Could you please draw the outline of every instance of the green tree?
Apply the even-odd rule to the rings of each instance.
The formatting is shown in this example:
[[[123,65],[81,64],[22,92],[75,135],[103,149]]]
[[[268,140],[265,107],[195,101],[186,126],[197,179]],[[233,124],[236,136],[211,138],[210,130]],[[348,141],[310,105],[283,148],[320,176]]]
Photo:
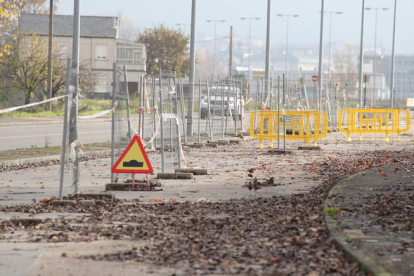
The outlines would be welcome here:
[[[17,39],[16,30],[18,26],[17,22],[19,17],[23,13],[32,13],[49,14],[49,0],[0,0],[0,59],[10,54],[10,48],[13,40]],[[57,9],[57,4],[60,0],[55,0],[55,13]]]
[[[147,74],[152,75],[156,75],[160,69],[167,70],[175,70],[178,77],[183,77],[188,74],[189,63],[188,46],[189,38],[179,31],[167,27],[163,24],[152,28],[145,29],[138,37],[138,42],[147,44]]]
[[[17,24],[16,23],[21,10],[22,2],[18,0],[0,0],[0,60],[6,56],[10,54],[11,43],[12,43],[14,37],[13,32]]]

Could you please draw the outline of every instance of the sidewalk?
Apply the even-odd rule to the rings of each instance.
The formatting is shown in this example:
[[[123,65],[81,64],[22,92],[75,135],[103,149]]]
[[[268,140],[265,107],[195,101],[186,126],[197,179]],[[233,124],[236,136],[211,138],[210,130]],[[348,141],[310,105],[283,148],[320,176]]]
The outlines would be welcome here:
[[[192,181],[163,180],[163,191],[153,192],[117,192],[116,197],[124,201],[126,206],[137,201],[136,210],[130,210],[111,221],[98,221],[101,228],[91,232],[112,231],[112,223],[123,223],[125,231],[136,225],[124,220],[131,213],[142,213],[141,206],[151,209],[143,217],[139,227],[159,225],[160,229],[173,229],[162,234],[182,233],[184,241],[192,235],[203,235],[206,224],[222,235],[220,227],[214,228],[215,223],[228,218],[235,218],[234,225],[242,228],[241,233],[229,227],[229,237],[238,241],[248,226],[260,227],[261,232],[254,232],[244,240],[253,254],[247,259],[237,259],[240,244],[235,243],[231,250],[225,248],[221,251],[235,255],[235,263],[260,271],[267,268],[278,269],[297,269],[297,263],[290,266],[292,259],[280,251],[292,250],[298,258],[303,258],[301,270],[291,274],[313,275],[310,268],[323,272],[332,269],[342,270],[342,275],[356,275],[349,272],[356,269],[357,265],[345,263],[342,252],[331,244],[329,234],[324,223],[321,205],[326,195],[324,188],[336,181],[334,175],[352,171],[352,163],[363,164],[370,162],[369,153],[380,151],[380,160],[387,160],[392,166],[361,173],[338,184],[331,192],[325,204],[325,211],[330,232],[347,253],[360,262],[371,275],[414,275],[414,260],[413,209],[414,189],[412,181],[413,159],[410,152],[414,151],[412,134],[402,136],[401,142],[396,142],[393,136],[391,143],[384,143],[381,135],[376,139],[348,143],[342,133],[333,133],[325,140],[321,141],[322,151],[297,151],[300,142],[289,142],[288,147],[294,154],[283,156],[276,156],[258,148],[258,142],[246,140],[239,145],[218,148],[188,149],[186,153],[187,162],[210,170],[208,176],[198,176]],[[19,170],[3,171],[0,178],[1,205],[30,204],[57,194],[59,166],[49,165],[39,167],[35,166]],[[43,270],[32,270],[43,275],[56,271],[56,263],[68,275],[89,275],[86,270],[97,264],[77,257],[84,251],[71,241],[57,246],[50,242],[36,262]],[[82,190],[86,192],[100,192],[109,179],[109,157],[81,162],[82,180]],[[242,185],[246,182],[246,172],[252,168],[256,168],[255,175],[260,179],[275,177],[275,185],[251,191]],[[120,251],[142,254],[131,247],[139,247],[139,238],[131,241],[115,241]],[[300,241],[310,244],[305,248],[286,233],[292,233],[292,224],[305,236],[298,235]],[[176,256],[175,247],[189,245],[186,243],[160,248],[167,257]],[[99,265],[107,265],[107,273],[114,273],[120,266],[102,259]],[[150,156],[155,171],[160,171],[160,156],[153,152]],[[222,267],[211,262],[209,258],[195,258],[201,266]],[[108,246],[100,249],[101,254],[108,253],[115,242],[110,240],[103,242]],[[148,273],[171,275],[170,271],[161,274],[161,265],[154,269],[150,268]],[[23,249],[13,246],[0,254],[8,254]],[[171,215],[171,211],[158,206],[177,207],[177,213]],[[264,252],[264,248],[269,248],[269,254],[257,257],[255,252]],[[282,234],[280,238],[266,237],[270,233]],[[225,243],[218,240],[216,246],[227,246],[230,242]],[[193,221],[198,217],[202,218],[203,226]],[[32,246],[30,242],[18,244],[27,251],[25,245]],[[317,263],[321,266],[311,268],[310,263]],[[69,269],[83,268],[75,273]],[[80,227],[74,234],[81,236]],[[182,231],[181,225],[185,227],[190,233]],[[269,243],[263,243],[263,237],[269,239]],[[162,200],[161,204],[154,207],[154,203]],[[123,260],[122,264],[136,263]],[[134,275],[128,273],[123,270],[122,275]],[[141,270],[143,264],[142,260],[138,263]],[[6,275],[23,275],[17,272]],[[254,215],[248,215],[252,210],[256,210]],[[320,248],[317,254],[309,254]],[[195,210],[195,205],[200,206],[200,210]],[[176,238],[167,237],[167,242]],[[346,266],[349,271],[337,266]],[[41,231],[35,235],[43,237]],[[87,220],[84,227],[90,227]],[[215,247],[212,254],[217,255]],[[193,252],[202,252],[196,248]],[[66,232],[62,225],[61,232]],[[131,267],[131,272],[138,267]],[[31,257],[24,255],[22,259]],[[250,205],[244,205],[248,201]]]
[[[325,211],[328,228],[337,242],[352,258],[357,260],[367,272],[373,275],[414,275],[414,199],[413,166],[412,160],[408,161],[402,160],[402,162],[361,173],[347,179],[332,189],[325,203]]]

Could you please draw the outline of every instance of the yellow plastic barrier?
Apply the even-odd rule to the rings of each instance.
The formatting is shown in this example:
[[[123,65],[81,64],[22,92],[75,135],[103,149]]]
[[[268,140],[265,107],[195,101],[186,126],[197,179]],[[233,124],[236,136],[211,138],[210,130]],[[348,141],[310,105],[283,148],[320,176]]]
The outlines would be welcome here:
[[[260,140],[261,149],[263,149],[263,144],[264,140],[270,140],[270,146],[272,149],[274,145],[273,141],[277,139],[280,134],[280,139],[284,139],[285,136],[287,140],[304,140],[308,147],[310,140],[314,140],[315,146],[317,145],[317,141],[319,138],[323,138],[327,136],[328,128],[328,117],[325,112],[311,111],[286,111],[284,115],[280,111],[279,124],[280,131],[278,128],[278,111],[260,111],[256,112],[252,112],[250,119],[251,122],[250,127],[250,134],[251,136]],[[285,117],[286,123],[286,133],[284,133],[284,126],[283,121]]]
[[[410,114],[408,110],[396,109],[349,109],[339,111],[339,130],[342,132],[346,132],[348,136],[347,140],[352,141],[350,136],[354,133],[360,134],[360,140],[362,140],[362,134],[386,134],[385,142],[389,142],[389,133],[397,133],[398,137],[398,141],[400,141],[400,134],[409,130],[410,126]],[[345,115],[347,119],[345,123]]]

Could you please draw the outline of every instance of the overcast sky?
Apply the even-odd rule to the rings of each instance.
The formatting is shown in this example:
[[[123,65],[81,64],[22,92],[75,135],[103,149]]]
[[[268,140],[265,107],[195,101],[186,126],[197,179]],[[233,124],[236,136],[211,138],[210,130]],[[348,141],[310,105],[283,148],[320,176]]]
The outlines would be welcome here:
[[[162,23],[178,29],[177,23],[190,23],[191,17],[191,0],[103,0],[97,1],[81,0],[81,15],[92,15],[115,16],[121,13],[132,20],[137,27],[141,29]],[[226,22],[218,24],[217,36],[228,36],[229,26],[233,25],[235,35],[241,37],[248,37],[248,22],[238,19],[242,17],[261,17],[260,21],[252,21],[252,37],[265,39],[266,30],[266,18],[267,0],[197,0],[197,35],[214,35],[214,26],[205,20],[226,20]],[[320,12],[321,0],[272,0],[272,44],[283,45],[286,39],[286,18],[276,17],[277,13],[299,14],[300,18],[292,18],[290,22],[289,41],[292,46],[318,45],[319,41]],[[325,0],[325,11],[342,11],[344,15],[332,15],[332,42],[351,43],[359,45],[360,35],[362,0]],[[398,0],[397,15],[397,36],[396,53],[414,55],[414,0]],[[392,44],[392,32],[394,0],[366,0],[366,7],[387,7],[391,10],[378,12],[378,46],[383,46],[390,49]],[[375,11],[366,11],[365,47],[374,47]],[[73,0],[60,0],[58,14],[73,14]],[[328,42],[329,26],[329,16],[325,16],[325,42]]]

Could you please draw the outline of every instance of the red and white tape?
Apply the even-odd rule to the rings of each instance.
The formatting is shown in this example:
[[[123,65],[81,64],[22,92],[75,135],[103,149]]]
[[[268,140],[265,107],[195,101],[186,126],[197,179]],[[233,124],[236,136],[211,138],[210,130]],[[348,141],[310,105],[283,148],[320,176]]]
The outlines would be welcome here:
[[[107,110],[96,113],[96,114],[84,116],[78,116],[79,119],[92,119],[100,117],[112,112],[115,112],[116,108],[117,108],[118,102],[115,102],[115,103],[112,109]]]
[[[54,101],[67,97],[67,95],[65,95],[63,96],[55,97],[47,100],[35,103],[33,103],[21,106],[16,107],[8,108],[1,110],[0,109],[0,114],[6,113],[22,109],[35,106],[46,103],[53,101]]]

